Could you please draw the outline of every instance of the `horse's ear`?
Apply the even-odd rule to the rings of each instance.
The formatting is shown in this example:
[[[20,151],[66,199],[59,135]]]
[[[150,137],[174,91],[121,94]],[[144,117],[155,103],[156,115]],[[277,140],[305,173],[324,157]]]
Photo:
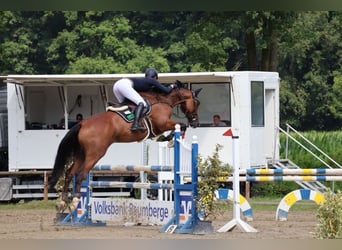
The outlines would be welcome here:
[[[202,88],[194,90],[194,94],[197,99],[199,93],[201,92]]]

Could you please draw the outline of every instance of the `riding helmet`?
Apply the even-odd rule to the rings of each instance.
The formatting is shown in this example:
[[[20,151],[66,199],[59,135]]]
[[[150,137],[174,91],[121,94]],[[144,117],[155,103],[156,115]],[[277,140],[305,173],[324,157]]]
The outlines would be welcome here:
[[[158,72],[153,68],[148,68],[145,73],[145,77],[158,79]]]

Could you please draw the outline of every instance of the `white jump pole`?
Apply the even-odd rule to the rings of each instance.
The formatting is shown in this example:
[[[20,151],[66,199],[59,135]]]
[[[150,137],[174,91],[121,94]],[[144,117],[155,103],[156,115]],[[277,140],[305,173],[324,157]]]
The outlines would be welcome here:
[[[233,170],[234,168],[233,177],[233,204],[234,202],[233,211],[233,219],[216,231],[221,232],[226,232],[230,231],[236,227],[237,225],[240,230],[241,230],[245,232],[258,232],[257,230],[241,219],[240,214],[240,192],[239,169],[239,136],[233,136],[231,129],[230,129],[222,135],[227,136],[231,136],[232,138],[232,144],[233,166]]]

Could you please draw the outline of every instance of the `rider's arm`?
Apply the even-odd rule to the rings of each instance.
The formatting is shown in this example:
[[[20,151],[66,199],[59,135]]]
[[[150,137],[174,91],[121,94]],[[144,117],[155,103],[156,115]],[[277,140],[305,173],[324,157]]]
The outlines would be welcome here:
[[[131,79],[133,83],[133,87],[136,91],[141,92],[148,91],[152,89],[153,89],[169,94],[172,90],[172,88],[162,85],[160,82],[154,79],[150,78],[131,78]]]
[[[154,79],[150,78],[145,78],[145,79],[148,83],[151,87],[152,86],[157,89],[163,92],[164,93],[165,93],[169,94],[172,90],[173,89],[162,84],[158,81]]]

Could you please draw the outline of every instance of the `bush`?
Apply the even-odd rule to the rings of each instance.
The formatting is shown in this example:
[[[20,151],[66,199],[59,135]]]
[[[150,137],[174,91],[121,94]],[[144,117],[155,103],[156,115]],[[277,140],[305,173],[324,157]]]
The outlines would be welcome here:
[[[319,223],[316,229],[315,237],[319,239],[342,239],[342,194],[339,190],[336,194],[329,190],[329,191],[324,194],[325,200],[318,208],[317,216]]]
[[[200,179],[198,186],[198,199],[196,203],[197,209],[199,213],[204,219],[219,210],[219,206],[215,203],[215,192],[219,187],[218,177],[223,176],[230,176],[233,172],[231,167],[227,164],[223,164],[223,163],[219,158],[219,152],[222,148],[223,145],[217,144],[214,152],[212,156],[208,156],[205,160],[200,155],[198,158],[198,172]]]

